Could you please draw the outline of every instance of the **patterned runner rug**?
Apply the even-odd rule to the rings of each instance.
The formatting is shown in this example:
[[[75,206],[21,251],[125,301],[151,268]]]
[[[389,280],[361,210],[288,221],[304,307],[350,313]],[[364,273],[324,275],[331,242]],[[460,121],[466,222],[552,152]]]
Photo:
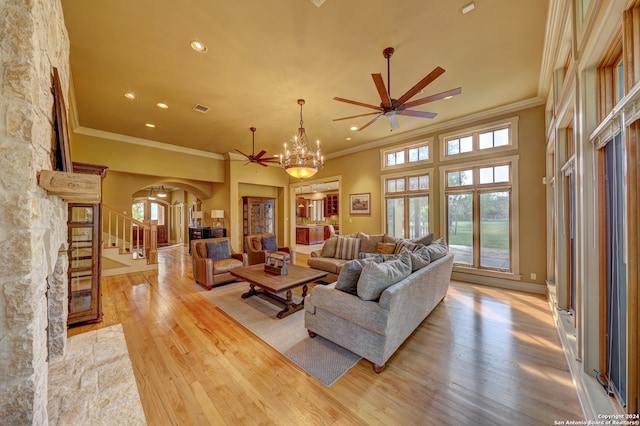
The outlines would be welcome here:
[[[277,302],[258,296],[242,299],[240,295],[250,289],[246,282],[238,282],[214,288],[208,291],[196,284],[191,287],[242,325],[319,381],[328,387],[334,383],[355,365],[361,358],[357,355],[319,336],[310,339],[304,325],[304,309],[279,320],[276,315],[282,308]],[[300,295],[294,292],[294,300],[300,300]]]

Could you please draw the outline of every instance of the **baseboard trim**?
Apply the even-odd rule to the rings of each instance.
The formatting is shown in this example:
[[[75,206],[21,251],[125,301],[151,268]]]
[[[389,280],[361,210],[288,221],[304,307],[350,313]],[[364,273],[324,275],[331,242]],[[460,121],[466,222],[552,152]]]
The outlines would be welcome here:
[[[452,279],[477,284],[508,289],[540,294],[546,294],[546,289],[544,285],[537,284],[519,281],[515,281],[499,278],[479,275],[457,271],[452,271]]]

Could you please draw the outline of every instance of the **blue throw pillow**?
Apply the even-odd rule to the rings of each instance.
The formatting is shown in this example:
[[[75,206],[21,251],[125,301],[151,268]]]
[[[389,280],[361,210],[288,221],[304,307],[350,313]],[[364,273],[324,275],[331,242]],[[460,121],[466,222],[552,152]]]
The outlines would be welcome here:
[[[275,236],[263,236],[262,239],[262,248],[263,250],[274,251],[278,251],[278,248]]]
[[[227,259],[231,257],[231,253],[229,244],[229,240],[226,239],[221,241],[209,242],[206,243],[207,253],[208,258],[214,260],[218,260]]]

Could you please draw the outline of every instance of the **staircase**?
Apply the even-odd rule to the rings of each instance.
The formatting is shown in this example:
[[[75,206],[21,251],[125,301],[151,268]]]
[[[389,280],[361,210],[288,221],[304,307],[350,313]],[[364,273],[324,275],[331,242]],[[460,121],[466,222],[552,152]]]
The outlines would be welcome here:
[[[157,270],[158,265],[157,258],[157,221],[153,220],[138,221],[110,207],[103,204],[102,209],[102,270],[102,276],[109,276],[151,270]]]

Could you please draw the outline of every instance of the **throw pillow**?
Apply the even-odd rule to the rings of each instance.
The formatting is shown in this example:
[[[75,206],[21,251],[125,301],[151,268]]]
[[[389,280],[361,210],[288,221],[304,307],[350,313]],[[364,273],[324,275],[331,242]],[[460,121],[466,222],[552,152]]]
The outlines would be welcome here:
[[[384,234],[369,235],[359,231],[357,236],[361,241],[360,251],[367,253],[373,253],[376,249],[377,243],[382,242]]]
[[[322,257],[335,258],[338,239],[338,238],[339,237],[335,236],[326,240],[321,250],[321,252],[320,256]]]
[[[215,261],[218,260],[227,259],[231,257],[230,245],[228,239],[212,242],[206,242],[207,253],[207,257]]]
[[[396,244],[394,243],[387,243],[379,242],[376,244],[376,248],[374,252],[374,253],[379,254],[393,254],[395,250]]]
[[[275,235],[271,236],[262,236],[262,250],[273,251],[278,251],[278,248]]]
[[[416,244],[412,242],[409,240],[404,240],[404,239],[397,242],[394,251],[395,255],[400,253],[405,249],[409,251],[413,251],[418,249],[423,246],[420,244]]]
[[[385,243],[394,243],[394,244],[401,240],[402,239],[398,238],[384,234],[382,242]]]
[[[348,260],[357,259],[360,248],[361,241],[359,238],[355,238],[338,236],[338,241],[336,251],[335,258]]]
[[[377,258],[374,257],[366,259],[349,260],[343,265],[335,285],[335,289],[340,290],[357,296],[357,284],[363,268],[366,264],[372,261],[375,262],[380,262]]]
[[[445,256],[448,252],[448,247],[444,238],[440,238],[429,245],[425,247],[429,253],[430,258],[432,262]]]
[[[425,246],[429,245],[433,242],[434,238],[434,234],[433,233],[429,233],[428,235],[421,237],[415,238],[410,240],[412,243],[425,245]]]
[[[357,295],[364,300],[368,300],[377,301],[385,289],[407,277],[411,274],[411,258],[408,252],[404,251],[399,259],[381,263],[369,262],[364,266],[359,278],[357,285]]]
[[[428,250],[426,246],[415,251],[409,252],[410,258],[411,256],[412,273],[428,265],[431,261],[430,255]]]

